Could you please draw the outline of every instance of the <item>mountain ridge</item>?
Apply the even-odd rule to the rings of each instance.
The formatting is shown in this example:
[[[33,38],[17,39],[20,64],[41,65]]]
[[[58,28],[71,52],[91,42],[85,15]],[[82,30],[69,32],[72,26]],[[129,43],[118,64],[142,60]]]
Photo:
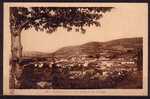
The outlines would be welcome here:
[[[99,53],[105,50],[116,50],[123,51],[123,50],[131,48],[134,49],[142,48],[143,46],[143,38],[141,37],[136,37],[132,38],[124,38],[112,40],[104,42],[92,41],[94,42],[88,42],[84,44],[72,46],[69,46],[63,47],[59,49],[52,53],[44,53],[38,52],[33,54],[31,51],[32,55],[29,56],[35,55],[33,56],[43,56],[47,57],[53,55],[51,54],[55,54],[55,56],[67,57],[70,56],[86,54],[88,55],[92,54]]]

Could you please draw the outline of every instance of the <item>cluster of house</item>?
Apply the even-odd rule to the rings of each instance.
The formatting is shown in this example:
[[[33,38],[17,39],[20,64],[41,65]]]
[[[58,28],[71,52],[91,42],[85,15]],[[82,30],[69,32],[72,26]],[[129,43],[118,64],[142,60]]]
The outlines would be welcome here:
[[[84,77],[87,73],[92,75],[96,76],[100,75],[105,76],[112,71],[123,71],[121,70],[130,71],[135,71],[137,70],[136,63],[134,60],[135,59],[129,58],[127,59],[123,57],[118,58],[114,59],[110,59],[109,57],[102,56],[98,58],[90,58],[86,55],[82,55],[78,56],[72,56],[68,58],[62,58],[58,59],[55,61],[57,66],[57,67],[64,68],[69,68],[70,79],[80,78]],[[52,65],[52,62],[49,64],[51,68]]]
[[[68,68],[68,72],[70,76],[70,79],[81,78],[88,74],[90,75],[94,75],[91,77],[107,76],[107,74],[113,71],[121,71],[123,70],[128,71],[132,71],[132,72],[137,70],[136,62],[134,60],[136,59],[126,57],[112,58],[110,58],[111,55],[106,52],[107,53],[100,53],[100,57],[93,57],[86,55],[71,56],[63,58],[56,58],[55,60],[56,66],[63,70],[63,68]],[[34,63],[32,61],[32,64],[34,64],[35,67],[42,68],[46,62],[46,65],[47,63],[49,67],[52,68],[52,66],[54,63],[51,58],[48,60],[47,60],[39,62],[39,61]]]

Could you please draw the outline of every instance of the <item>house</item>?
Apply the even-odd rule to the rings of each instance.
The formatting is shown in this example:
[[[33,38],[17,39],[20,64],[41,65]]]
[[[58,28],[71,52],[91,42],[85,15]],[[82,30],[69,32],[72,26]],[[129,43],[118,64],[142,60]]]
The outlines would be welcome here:
[[[135,64],[135,62],[131,61],[124,61],[120,63],[123,65],[126,64]]]
[[[107,67],[110,67],[114,65],[114,62],[112,61],[101,61],[101,65],[103,65]]]

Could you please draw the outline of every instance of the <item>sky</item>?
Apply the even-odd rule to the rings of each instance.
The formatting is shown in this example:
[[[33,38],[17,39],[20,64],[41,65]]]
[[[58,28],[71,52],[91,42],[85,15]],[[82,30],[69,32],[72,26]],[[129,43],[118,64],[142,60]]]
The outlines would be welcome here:
[[[86,33],[84,34],[77,32],[74,31],[68,32],[65,30],[61,28],[57,28],[59,29],[55,32],[51,34],[48,34],[44,32],[38,32],[33,29],[22,31],[22,38],[21,38],[23,46],[23,51],[32,51],[49,52],[53,52],[60,48],[67,46],[74,45],[78,45],[93,41],[105,42],[106,41],[122,38],[141,37],[143,37],[147,31],[147,8],[146,6],[141,4],[141,5],[136,6],[131,5],[127,5],[113,6],[116,8],[111,11],[112,12],[107,12],[102,19],[98,20],[100,21],[102,26],[100,27],[91,27],[86,29]]]

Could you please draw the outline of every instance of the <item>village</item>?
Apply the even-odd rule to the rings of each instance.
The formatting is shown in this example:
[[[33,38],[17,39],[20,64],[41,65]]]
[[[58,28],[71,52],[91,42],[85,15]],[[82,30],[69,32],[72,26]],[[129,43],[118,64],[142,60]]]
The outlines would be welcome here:
[[[117,52],[118,56],[111,51],[107,52],[103,51],[104,52],[94,54],[92,55],[84,55],[86,54],[77,55],[66,57],[50,57],[44,58],[46,57],[40,58],[33,58],[29,65],[29,61],[27,65],[25,62],[24,69],[26,69],[26,67],[30,69],[30,74],[32,74],[29,78],[25,77],[24,80],[30,79],[34,79],[35,83],[36,82],[35,86],[39,86],[35,88],[43,88],[47,87],[50,88],[54,88],[54,86],[53,85],[57,88],[80,88],[78,84],[77,85],[77,81],[81,83],[83,81],[89,81],[90,84],[90,80],[97,80],[101,82],[118,83],[118,81],[124,80],[129,73],[132,73],[137,72],[138,68],[137,67],[137,61],[136,63],[137,58],[134,53],[126,55],[129,57],[125,57],[125,55],[120,55]],[[107,85],[103,86],[99,83],[101,88],[110,87]],[[67,82],[67,85],[61,84],[60,83],[60,82]],[[91,88],[87,84],[87,88]],[[31,68],[28,67],[33,67],[31,71]],[[28,71],[25,75],[29,73]],[[86,88],[82,86],[81,88]],[[59,83],[60,84],[56,84],[56,83]],[[69,82],[71,82],[71,85],[70,84]],[[112,87],[113,85],[109,86]],[[119,52],[119,53],[123,54],[120,52]]]

